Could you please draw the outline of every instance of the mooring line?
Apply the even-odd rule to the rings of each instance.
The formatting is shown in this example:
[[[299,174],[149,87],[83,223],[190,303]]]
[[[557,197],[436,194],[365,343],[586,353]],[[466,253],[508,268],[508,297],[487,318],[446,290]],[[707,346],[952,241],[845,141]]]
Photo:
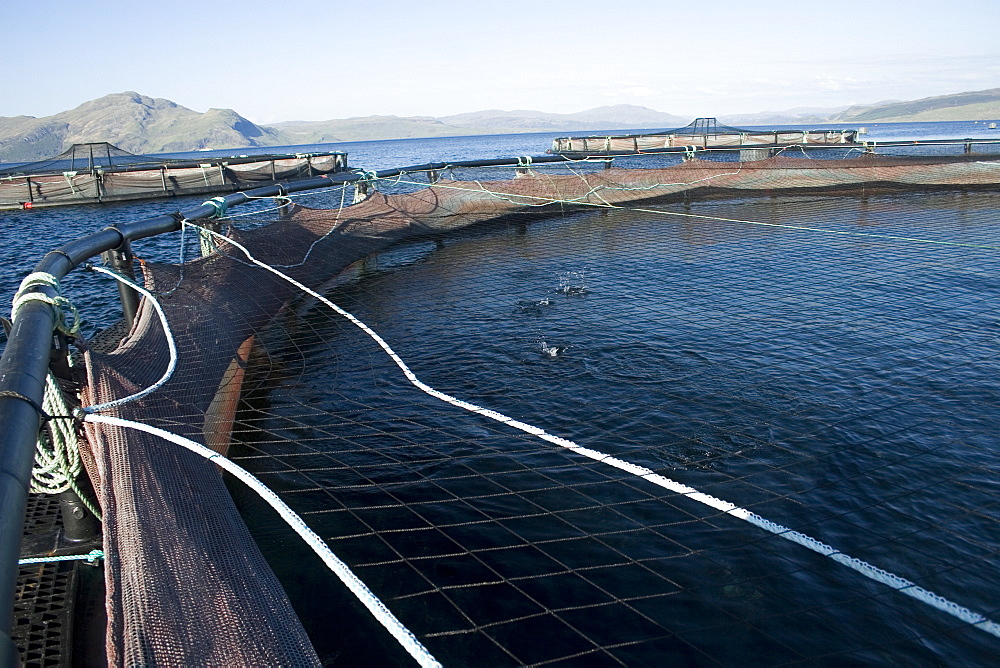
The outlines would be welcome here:
[[[520,421],[498,412],[457,398],[435,389],[421,381],[381,336],[362,321],[327,298],[291,277],[258,260],[243,246],[232,239],[213,231],[212,233],[244,253],[250,262],[276,275],[317,299],[358,327],[377,343],[402,371],[409,382],[425,393],[452,405],[494,420],[599,462],[609,465],[751,524],[789,541],[800,545],[852,569],[874,581],[879,582],[990,634],[1000,638],[1000,625],[981,614],[951,601],[908,580],[844,553],[812,537],[761,517],[749,510],[699,491],[694,488],[656,473],[652,470],[599,451],[581,446],[570,440],[550,434],[543,429]]]

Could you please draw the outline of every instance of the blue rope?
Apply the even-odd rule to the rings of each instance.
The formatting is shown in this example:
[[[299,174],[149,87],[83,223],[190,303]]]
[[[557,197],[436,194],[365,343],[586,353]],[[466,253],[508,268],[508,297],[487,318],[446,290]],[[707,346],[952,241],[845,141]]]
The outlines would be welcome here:
[[[104,551],[95,549],[88,554],[27,558],[19,560],[18,564],[21,565],[79,560],[86,560],[88,563],[93,564],[104,558]]]

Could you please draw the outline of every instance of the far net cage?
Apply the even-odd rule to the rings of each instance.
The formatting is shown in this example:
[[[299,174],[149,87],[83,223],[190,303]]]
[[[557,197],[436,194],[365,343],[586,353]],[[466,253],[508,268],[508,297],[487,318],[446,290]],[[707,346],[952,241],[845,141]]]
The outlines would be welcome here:
[[[120,167],[155,166],[171,161],[155,156],[136,155],[107,142],[76,143],[58,155],[44,160],[18,164],[0,169],[0,176],[7,176],[81,170],[88,171],[100,169]]]

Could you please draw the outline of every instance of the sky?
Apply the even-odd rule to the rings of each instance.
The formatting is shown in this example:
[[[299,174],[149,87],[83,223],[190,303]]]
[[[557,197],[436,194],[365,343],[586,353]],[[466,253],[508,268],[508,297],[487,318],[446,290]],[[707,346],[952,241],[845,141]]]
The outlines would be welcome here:
[[[847,0],[831,3],[773,0],[658,0],[516,0],[488,1],[386,0],[352,3],[333,0],[157,0],[1,0],[0,43],[8,86],[0,94],[0,116],[48,116],[107,94],[128,91],[170,100],[196,111],[227,107],[258,123],[377,115],[438,116],[489,109],[525,109],[568,114],[604,105],[633,104],[690,118],[808,107],[829,108],[1000,87],[1000,0]]]

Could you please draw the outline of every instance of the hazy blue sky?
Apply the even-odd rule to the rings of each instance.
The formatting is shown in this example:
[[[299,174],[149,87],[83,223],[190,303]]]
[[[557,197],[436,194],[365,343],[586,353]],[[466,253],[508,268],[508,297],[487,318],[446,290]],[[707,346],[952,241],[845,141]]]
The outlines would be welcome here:
[[[0,0],[0,46],[7,85],[0,95],[0,116],[53,114],[105,94],[129,90],[169,99],[200,112],[212,107],[232,108],[254,121],[315,120],[365,115],[442,115],[493,108],[572,112],[608,104],[635,104],[690,117],[812,106],[825,107],[920,97],[1000,87],[1000,0],[846,1],[830,3],[784,1],[504,0],[487,2],[418,0],[399,2],[174,0],[118,2],[95,0]]]

